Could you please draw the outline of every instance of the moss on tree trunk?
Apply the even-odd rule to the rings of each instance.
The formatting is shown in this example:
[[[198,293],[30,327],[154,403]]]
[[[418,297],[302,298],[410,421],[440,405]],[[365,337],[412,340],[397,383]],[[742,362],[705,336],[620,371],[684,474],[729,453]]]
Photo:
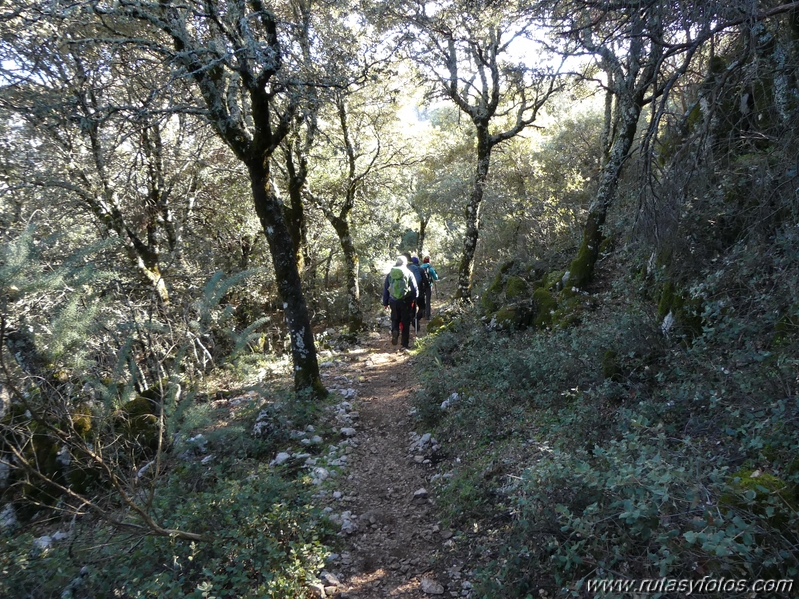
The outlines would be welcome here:
[[[256,159],[247,165],[250,178],[255,208],[268,242],[275,272],[278,289],[282,301],[290,338],[292,356],[294,367],[294,385],[297,392],[310,392],[316,396],[325,396],[326,392],[319,376],[319,370],[309,315],[303,294],[291,236],[283,218],[282,208],[276,197],[269,191],[268,182],[269,177],[268,162]]]

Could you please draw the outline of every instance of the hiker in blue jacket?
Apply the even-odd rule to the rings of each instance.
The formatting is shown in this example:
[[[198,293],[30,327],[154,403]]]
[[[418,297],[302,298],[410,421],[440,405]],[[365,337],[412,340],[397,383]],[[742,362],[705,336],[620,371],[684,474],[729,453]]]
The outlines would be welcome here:
[[[415,275],[407,267],[407,260],[405,256],[399,256],[394,266],[385,278],[382,301],[384,307],[391,308],[391,336],[392,344],[396,345],[401,332],[401,349],[409,349],[409,341],[410,327],[414,317],[415,305],[418,295],[418,287]]]
[[[427,274],[428,285],[426,287],[423,291],[424,299],[424,317],[429,321],[431,317],[431,308],[432,290],[433,282],[439,280],[437,273],[430,262],[430,257],[426,255],[423,259],[423,264],[420,265],[423,275]]]

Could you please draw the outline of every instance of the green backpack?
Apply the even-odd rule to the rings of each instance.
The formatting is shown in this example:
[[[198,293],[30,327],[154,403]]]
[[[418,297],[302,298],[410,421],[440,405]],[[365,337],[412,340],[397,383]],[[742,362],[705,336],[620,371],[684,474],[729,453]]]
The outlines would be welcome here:
[[[395,300],[402,300],[409,294],[411,287],[409,278],[403,268],[395,267],[391,269],[390,274],[389,293],[391,298]]]

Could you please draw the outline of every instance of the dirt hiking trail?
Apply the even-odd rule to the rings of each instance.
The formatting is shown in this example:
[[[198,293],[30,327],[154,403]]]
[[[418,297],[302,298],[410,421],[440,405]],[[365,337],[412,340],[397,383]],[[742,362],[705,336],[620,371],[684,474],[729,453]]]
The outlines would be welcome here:
[[[370,339],[328,371],[326,382],[331,383],[338,377],[360,381],[357,399],[351,402],[360,415],[355,447],[349,456],[348,470],[339,482],[340,488],[332,494],[330,507],[348,520],[340,534],[343,540],[342,552],[332,558],[322,576],[324,589],[318,589],[319,595],[344,599],[417,599],[427,597],[469,597],[471,585],[464,570],[463,560],[456,554],[452,531],[444,529],[438,520],[430,479],[436,474],[430,436],[414,436],[414,418],[411,413],[413,393],[419,388],[414,357],[392,345],[388,333],[379,336],[373,333]]]

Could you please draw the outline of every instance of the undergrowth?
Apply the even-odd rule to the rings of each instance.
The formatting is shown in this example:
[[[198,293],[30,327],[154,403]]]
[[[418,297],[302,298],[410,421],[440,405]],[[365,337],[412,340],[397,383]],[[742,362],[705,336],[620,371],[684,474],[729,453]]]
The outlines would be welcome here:
[[[613,288],[599,295],[596,311],[573,328],[509,334],[461,324],[439,334],[425,349],[433,358],[424,361],[424,390],[416,399],[418,415],[451,445],[453,473],[440,479],[445,516],[463,532],[462,541],[475,548],[481,563],[475,597],[596,596],[585,587],[591,579],[685,578],[794,579],[799,573],[799,358],[799,339],[795,300],[799,277],[795,231],[785,227],[769,247],[737,247],[705,271],[689,293],[701,305],[702,329],[699,335],[663,328],[657,309],[658,273],[643,274],[633,257],[625,257],[618,266],[630,273],[616,278]]]
[[[285,447],[287,426],[304,426],[320,408],[295,401],[274,401],[267,404],[279,426],[262,438],[250,433],[258,412],[265,406],[256,401],[240,406],[231,419],[229,407],[214,411],[210,403],[199,403],[187,410],[163,474],[157,479],[148,512],[166,528],[189,530],[213,539],[209,542],[194,542],[171,537],[133,534],[88,517],[59,518],[56,512],[42,511],[40,516],[3,533],[0,554],[0,596],[10,597],[75,599],[93,597],[147,598],[153,597],[228,598],[251,597],[306,597],[308,585],[322,566],[329,551],[324,543],[333,538],[329,523],[312,504],[310,494],[316,490],[307,479],[296,472],[269,468],[265,462],[277,449]],[[68,532],[68,538],[39,549],[34,541],[47,531],[51,536],[56,529]]]

